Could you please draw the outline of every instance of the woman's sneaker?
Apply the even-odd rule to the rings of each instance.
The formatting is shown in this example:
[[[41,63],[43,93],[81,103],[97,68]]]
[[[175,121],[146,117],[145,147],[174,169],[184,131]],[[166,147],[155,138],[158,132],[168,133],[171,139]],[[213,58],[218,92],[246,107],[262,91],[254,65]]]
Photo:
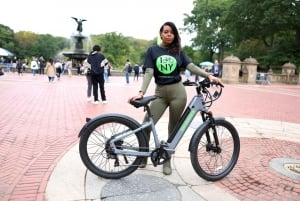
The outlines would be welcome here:
[[[167,161],[163,164],[163,174],[167,175],[171,175],[172,174],[171,161],[169,160]]]
[[[139,164],[139,168],[145,168],[147,165],[147,158],[146,156],[143,160],[142,158],[142,161],[140,165]]]

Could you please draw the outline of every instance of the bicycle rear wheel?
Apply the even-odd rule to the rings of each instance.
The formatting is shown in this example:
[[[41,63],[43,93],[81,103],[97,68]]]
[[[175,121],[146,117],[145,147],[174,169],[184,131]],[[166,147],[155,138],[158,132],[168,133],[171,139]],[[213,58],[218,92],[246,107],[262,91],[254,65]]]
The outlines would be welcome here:
[[[109,179],[116,179],[127,176],[136,170],[141,163],[142,157],[123,155],[115,155],[109,143],[111,139],[118,135],[128,131],[137,129],[140,125],[135,121],[130,118],[130,117],[114,115],[104,115],[102,117],[90,120],[87,125],[82,130],[80,134],[79,150],[81,159],[86,167],[95,174],[101,177]],[[122,149],[140,151],[146,150],[147,144],[144,133],[139,132],[124,138],[116,142],[117,149]]]
[[[195,133],[191,141],[190,152],[191,162],[194,169],[199,176],[208,181],[216,181],[222,179],[230,173],[234,167],[238,159],[240,150],[240,142],[237,130],[235,128],[232,124],[224,119],[216,119],[215,124],[217,140],[215,138],[213,134],[213,128],[211,124],[207,124],[206,126],[198,128]],[[219,146],[216,146],[216,141],[219,141]]]

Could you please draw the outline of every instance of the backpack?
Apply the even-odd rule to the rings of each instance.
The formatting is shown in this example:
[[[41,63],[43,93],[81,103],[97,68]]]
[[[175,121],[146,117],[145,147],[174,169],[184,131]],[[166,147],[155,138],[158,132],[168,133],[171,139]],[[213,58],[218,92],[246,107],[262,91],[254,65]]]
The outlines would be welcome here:
[[[130,73],[132,72],[132,67],[129,63],[128,65],[127,72]]]
[[[139,66],[137,64],[134,68],[134,71],[137,73],[139,73]]]

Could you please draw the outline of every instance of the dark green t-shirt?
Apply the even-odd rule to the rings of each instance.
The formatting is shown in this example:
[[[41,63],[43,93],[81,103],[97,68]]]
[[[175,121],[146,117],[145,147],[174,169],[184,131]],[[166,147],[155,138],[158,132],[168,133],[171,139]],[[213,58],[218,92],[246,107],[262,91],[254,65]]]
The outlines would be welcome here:
[[[145,68],[153,68],[154,72],[155,83],[163,85],[175,83],[176,83],[182,80],[181,79],[180,69],[183,68],[185,69],[187,65],[191,62],[184,52],[181,51],[180,54],[174,54],[170,53],[164,48],[157,45],[155,46],[149,47],[146,53],[146,55],[144,65]]]

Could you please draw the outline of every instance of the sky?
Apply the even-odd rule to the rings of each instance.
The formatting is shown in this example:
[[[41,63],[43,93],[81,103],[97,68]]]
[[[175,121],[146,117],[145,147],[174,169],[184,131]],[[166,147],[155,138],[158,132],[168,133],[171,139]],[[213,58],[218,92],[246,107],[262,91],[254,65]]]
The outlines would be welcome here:
[[[178,29],[183,27],[184,13],[190,15],[193,8],[193,0],[102,0],[25,0],[9,0],[2,2],[0,16],[0,24],[10,27],[14,32],[23,31],[31,31],[38,34],[50,34],[54,36],[70,37],[76,32],[77,22],[70,17],[75,17],[79,19],[87,19],[83,23],[83,30],[82,34],[86,35],[95,34],[103,34],[111,32],[116,32],[126,36],[131,36],[135,38],[142,39],[151,40],[157,36],[161,25],[167,21],[171,21],[175,23]],[[183,46],[189,44],[192,36],[185,34],[181,34]]]

